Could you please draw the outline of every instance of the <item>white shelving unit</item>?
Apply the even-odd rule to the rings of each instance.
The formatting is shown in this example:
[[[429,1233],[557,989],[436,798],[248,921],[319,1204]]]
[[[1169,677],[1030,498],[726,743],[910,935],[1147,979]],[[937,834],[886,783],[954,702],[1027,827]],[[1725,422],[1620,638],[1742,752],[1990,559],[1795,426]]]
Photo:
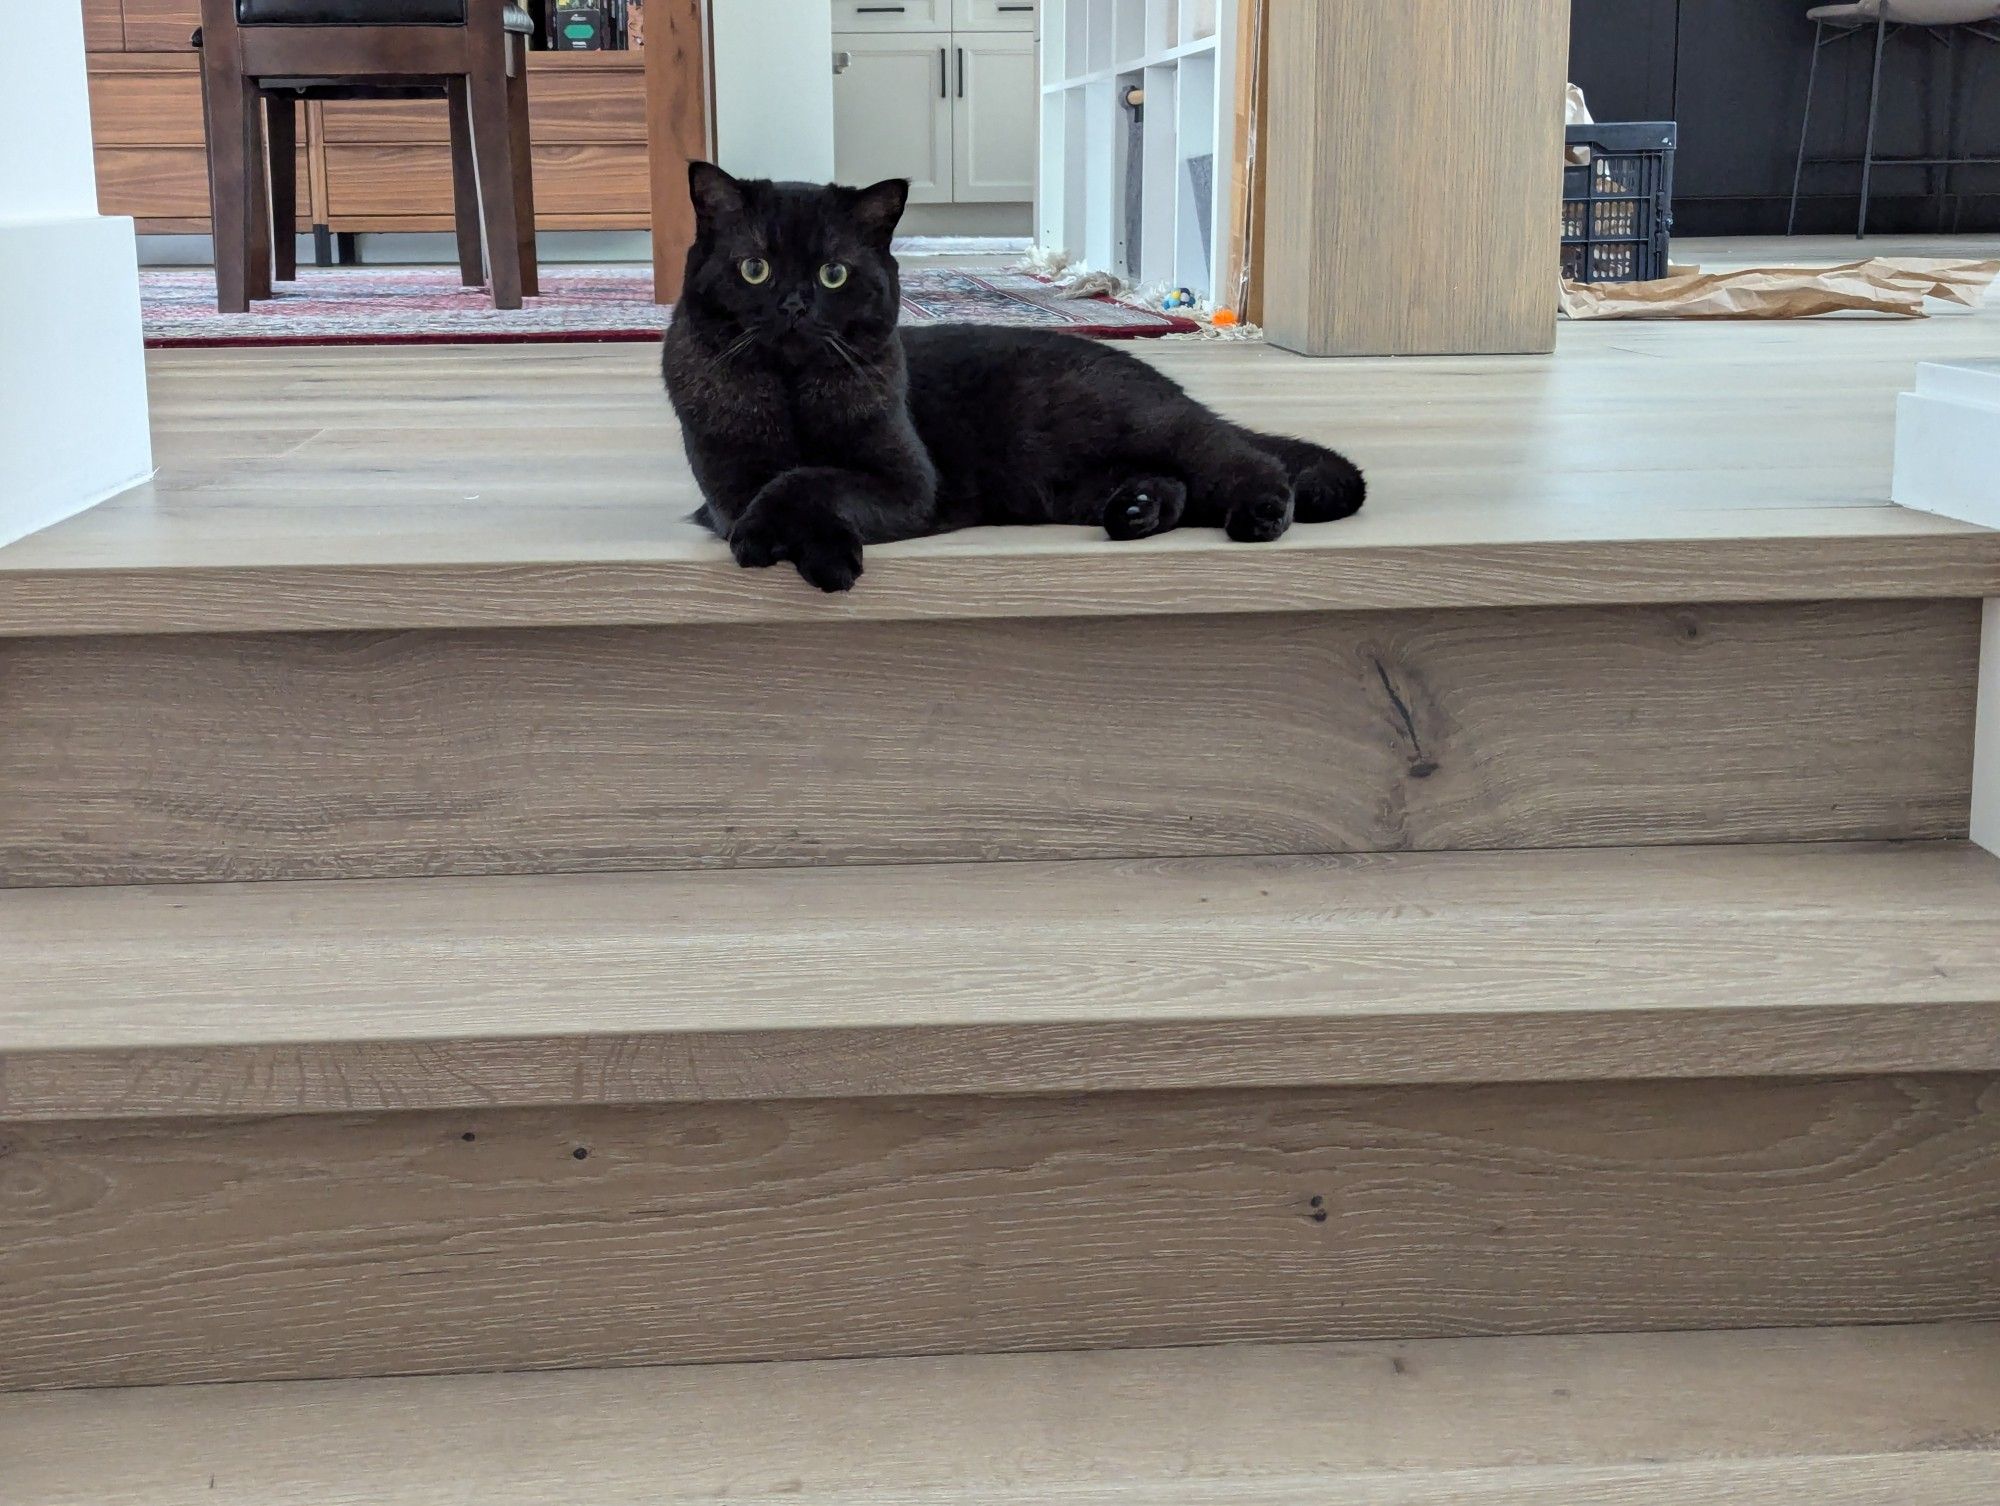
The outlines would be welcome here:
[[[1041,157],[1036,210],[1037,241],[1143,284],[1165,281],[1209,297],[1216,286],[1228,221],[1228,179],[1234,128],[1235,0],[1043,0],[1041,16]],[[1126,99],[1135,88],[1143,90],[1143,106],[1136,114]]]

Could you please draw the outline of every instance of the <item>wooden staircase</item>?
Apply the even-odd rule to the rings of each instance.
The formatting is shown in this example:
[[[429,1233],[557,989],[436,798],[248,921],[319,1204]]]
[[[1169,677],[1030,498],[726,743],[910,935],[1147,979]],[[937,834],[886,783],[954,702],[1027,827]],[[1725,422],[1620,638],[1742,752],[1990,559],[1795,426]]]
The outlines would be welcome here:
[[[0,1500],[20,1504],[775,1500],[920,1506],[1359,1506],[1989,1505],[2000,1497],[2000,860],[1968,842],[1983,595],[2000,595],[2000,558],[1983,539],[1920,533],[1644,551],[1596,539],[1394,557],[1306,538],[1261,555],[1190,535],[1147,549],[957,539],[886,554],[849,604],[697,554],[616,567],[391,590],[365,568],[52,582],[0,576],[0,1070],[0,1391]]]

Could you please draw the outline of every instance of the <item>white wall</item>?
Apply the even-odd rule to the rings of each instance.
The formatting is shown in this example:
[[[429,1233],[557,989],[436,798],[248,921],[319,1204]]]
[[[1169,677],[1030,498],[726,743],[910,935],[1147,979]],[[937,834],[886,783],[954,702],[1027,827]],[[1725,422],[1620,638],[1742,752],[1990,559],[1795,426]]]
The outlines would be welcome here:
[[[67,0],[62,4],[35,7],[11,18],[6,45],[0,47],[0,223],[97,214],[97,209],[84,64],[81,6]]]
[[[16,18],[0,51],[0,545],[69,516],[146,478],[152,471],[132,221],[98,217],[80,8],[73,0],[57,0]]]
[[[719,166],[738,176],[827,183],[834,178],[831,0],[709,0],[712,36],[716,150]]]

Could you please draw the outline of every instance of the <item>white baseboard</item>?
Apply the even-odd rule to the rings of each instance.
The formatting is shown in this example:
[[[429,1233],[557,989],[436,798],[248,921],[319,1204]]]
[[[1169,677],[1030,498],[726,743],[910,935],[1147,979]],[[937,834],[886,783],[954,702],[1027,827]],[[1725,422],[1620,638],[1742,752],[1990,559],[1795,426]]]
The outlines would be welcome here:
[[[60,521],[148,478],[152,466],[133,225],[128,218],[85,217],[0,223],[0,439],[0,546]]]
[[[1916,391],[1899,395],[1892,498],[1901,505],[1991,527],[2000,527],[2000,360],[1956,363],[1924,363],[1917,368]]]

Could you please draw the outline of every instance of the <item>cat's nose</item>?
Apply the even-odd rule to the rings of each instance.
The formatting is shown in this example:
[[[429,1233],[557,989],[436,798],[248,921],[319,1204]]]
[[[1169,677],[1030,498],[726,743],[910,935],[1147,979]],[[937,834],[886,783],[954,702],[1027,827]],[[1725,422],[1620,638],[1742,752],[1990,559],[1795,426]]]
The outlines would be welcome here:
[[[793,291],[780,300],[779,310],[796,321],[807,312],[808,303],[803,294]]]

